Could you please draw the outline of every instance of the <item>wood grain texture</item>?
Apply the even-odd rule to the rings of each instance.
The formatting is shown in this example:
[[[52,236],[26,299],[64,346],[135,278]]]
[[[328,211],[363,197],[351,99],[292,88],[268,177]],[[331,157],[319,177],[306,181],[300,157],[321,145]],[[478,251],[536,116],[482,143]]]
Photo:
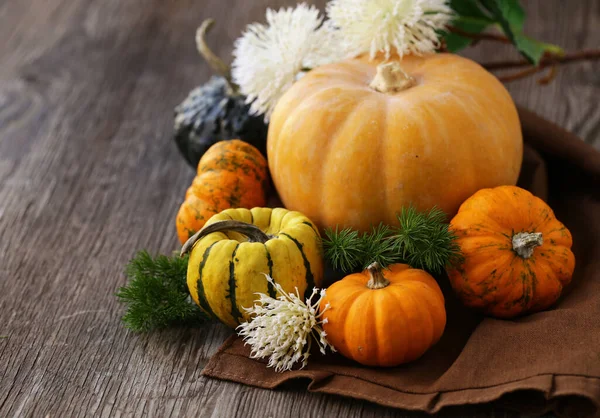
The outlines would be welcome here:
[[[233,41],[247,23],[263,19],[264,8],[292,4],[292,0],[183,0],[173,1],[151,0],[24,0],[0,2],[0,81],[0,336],[0,417],[77,416],[291,416],[416,416],[355,400],[305,392],[305,381],[272,392],[200,377],[200,370],[230,332],[219,324],[196,330],[174,330],[140,337],[125,330],[119,323],[123,311],[113,294],[124,283],[123,266],[140,248],[167,253],[178,247],[173,218],[194,173],[179,156],[171,138],[173,108],[192,88],[206,80],[210,72],[195,52],[194,29],[204,18],[215,17],[218,23],[207,39],[221,57],[229,57]],[[562,67],[555,82],[545,87],[537,86],[534,78],[511,83],[508,87],[517,102],[571,130],[600,149],[600,65],[596,62]],[[572,50],[600,45],[600,3],[594,0],[570,2],[567,8],[561,0],[526,0],[529,34]],[[481,61],[514,57],[512,49],[482,44],[465,54]],[[443,415],[480,416],[513,416],[495,405],[445,410]]]

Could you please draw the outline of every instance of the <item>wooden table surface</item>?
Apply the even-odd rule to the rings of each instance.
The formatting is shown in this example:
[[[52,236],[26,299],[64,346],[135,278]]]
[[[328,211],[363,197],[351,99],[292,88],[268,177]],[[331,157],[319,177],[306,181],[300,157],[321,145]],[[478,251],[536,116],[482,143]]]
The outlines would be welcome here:
[[[0,130],[0,380],[0,417],[36,417],[149,415],[154,416],[405,416],[411,414],[345,398],[307,393],[301,384],[271,392],[201,377],[201,369],[231,331],[219,324],[196,330],[179,330],[139,336],[125,330],[119,321],[124,309],[113,295],[124,282],[123,267],[138,249],[168,253],[178,247],[173,219],[194,172],[184,163],[172,141],[173,108],[193,87],[206,81],[210,71],[195,52],[194,30],[204,18],[215,17],[219,23],[208,39],[222,57],[230,57],[232,42],[248,22],[263,19],[265,7],[292,4],[292,0],[16,0],[0,2]],[[600,64],[596,62],[562,67],[554,83],[540,88],[532,78],[508,85],[515,100],[600,147]],[[524,0],[529,17],[527,30],[532,36],[564,46],[568,51],[600,46],[600,1]],[[511,48],[482,43],[466,54],[481,61],[514,57]],[[450,414],[510,416],[497,405],[451,410]]]

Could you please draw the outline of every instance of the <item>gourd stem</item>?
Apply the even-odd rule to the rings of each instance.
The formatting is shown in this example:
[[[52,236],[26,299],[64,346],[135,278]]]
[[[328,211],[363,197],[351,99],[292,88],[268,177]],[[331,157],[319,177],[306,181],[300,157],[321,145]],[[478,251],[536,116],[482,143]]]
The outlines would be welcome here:
[[[190,251],[196,242],[205,236],[211,233],[223,231],[228,231],[237,232],[246,236],[253,242],[265,243],[271,238],[259,228],[257,226],[243,222],[231,220],[227,220],[209,224],[197,232],[184,243],[180,252],[181,257]]]
[[[386,287],[391,283],[384,276],[382,272],[381,267],[378,262],[374,262],[367,267],[367,270],[371,276],[367,284],[367,288],[375,290],[376,289],[381,289]]]
[[[405,72],[404,71],[399,63],[395,61],[386,63],[378,65],[376,75],[370,84],[370,87],[379,92],[386,93],[400,92],[414,86],[416,84],[416,80]]]
[[[512,239],[513,250],[520,256],[525,259],[530,258],[533,254],[535,247],[539,246],[543,244],[543,237],[541,232],[532,233],[526,232],[521,232],[514,235]]]
[[[196,43],[198,51],[209,65],[214,72],[220,75],[224,78],[231,93],[235,93],[238,91],[238,87],[232,82],[230,69],[228,65],[223,62],[208,46],[205,40],[206,34],[215,22],[214,19],[206,19],[197,30],[196,35]]]

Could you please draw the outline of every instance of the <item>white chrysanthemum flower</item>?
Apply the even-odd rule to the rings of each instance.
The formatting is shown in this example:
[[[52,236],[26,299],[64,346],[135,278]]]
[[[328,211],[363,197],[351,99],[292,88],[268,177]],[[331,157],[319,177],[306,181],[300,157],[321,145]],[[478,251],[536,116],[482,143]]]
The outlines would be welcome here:
[[[435,51],[440,45],[437,31],[444,29],[453,17],[453,12],[445,0],[331,0],[326,7],[329,18],[340,31],[343,39],[343,46],[350,56],[355,56],[369,52],[372,59],[378,52],[385,52],[386,58],[390,56],[393,47],[400,56],[411,53],[417,55]]]
[[[300,298],[296,287],[296,293],[287,294],[270,276],[266,275],[268,281],[273,285],[280,295],[277,299],[261,293],[257,302],[252,308],[245,309],[255,317],[251,321],[239,325],[237,329],[239,335],[244,337],[245,344],[251,345],[251,358],[269,358],[268,367],[274,367],[277,372],[291,370],[294,364],[301,361],[301,368],[306,366],[313,338],[317,343],[321,353],[325,355],[325,350],[328,346],[332,351],[337,351],[326,339],[326,333],[320,326],[328,321],[321,318],[324,312],[330,307],[327,303],[323,311],[318,312],[318,307],[325,294],[325,290],[321,290],[318,300],[311,303],[311,299],[318,293],[318,289],[314,288],[310,297],[304,302]]]
[[[267,121],[278,99],[302,75],[304,70],[335,61],[342,58],[336,31],[327,23],[323,23],[323,18],[315,7],[301,3],[297,7],[278,10],[267,9],[266,15],[267,25],[256,23],[248,25],[242,36],[236,40],[233,55],[232,74],[233,80],[240,88],[241,93],[247,96],[253,114],[264,114]]]

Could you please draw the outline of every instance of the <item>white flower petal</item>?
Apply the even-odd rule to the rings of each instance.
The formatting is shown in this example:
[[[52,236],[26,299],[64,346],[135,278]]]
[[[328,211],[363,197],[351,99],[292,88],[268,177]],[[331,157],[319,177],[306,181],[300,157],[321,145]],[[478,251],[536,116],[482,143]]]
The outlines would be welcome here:
[[[326,320],[320,321],[316,319],[321,315],[309,304],[310,298],[304,302],[299,298],[298,289],[296,289],[296,294],[289,294],[280,288],[281,300],[272,299],[261,294],[258,302],[249,312],[254,318],[251,322],[247,322],[238,326],[237,330],[239,335],[243,337],[245,344],[251,345],[251,358],[269,358],[268,367],[274,367],[276,371],[289,370],[302,359],[301,367],[305,366],[308,358],[312,341],[316,342],[323,354],[328,346],[334,352],[334,347],[327,341],[325,332],[321,326]],[[316,301],[314,306],[319,306],[321,301],[325,294],[314,289],[312,295],[320,293],[320,298]]]
[[[266,13],[267,25],[256,23],[247,26],[246,30],[234,45],[232,71],[232,77],[251,105],[251,113],[256,114],[264,114],[267,122],[280,96],[296,81],[303,69],[311,68],[341,59],[342,55],[336,37],[337,33],[329,23],[323,23],[323,18],[316,7],[301,3],[295,9],[288,8],[275,11],[269,8]]]
[[[444,29],[454,16],[447,0],[331,0],[327,6],[327,13],[333,25],[338,29],[344,48],[350,56],[355,56],[369,52],[372,59],[379,52],[385,52],[386,59],[390,57],[393,47],[400,56],[411,53],[418,55],[425,53],[434,52],[439,45],[437,30]]]

